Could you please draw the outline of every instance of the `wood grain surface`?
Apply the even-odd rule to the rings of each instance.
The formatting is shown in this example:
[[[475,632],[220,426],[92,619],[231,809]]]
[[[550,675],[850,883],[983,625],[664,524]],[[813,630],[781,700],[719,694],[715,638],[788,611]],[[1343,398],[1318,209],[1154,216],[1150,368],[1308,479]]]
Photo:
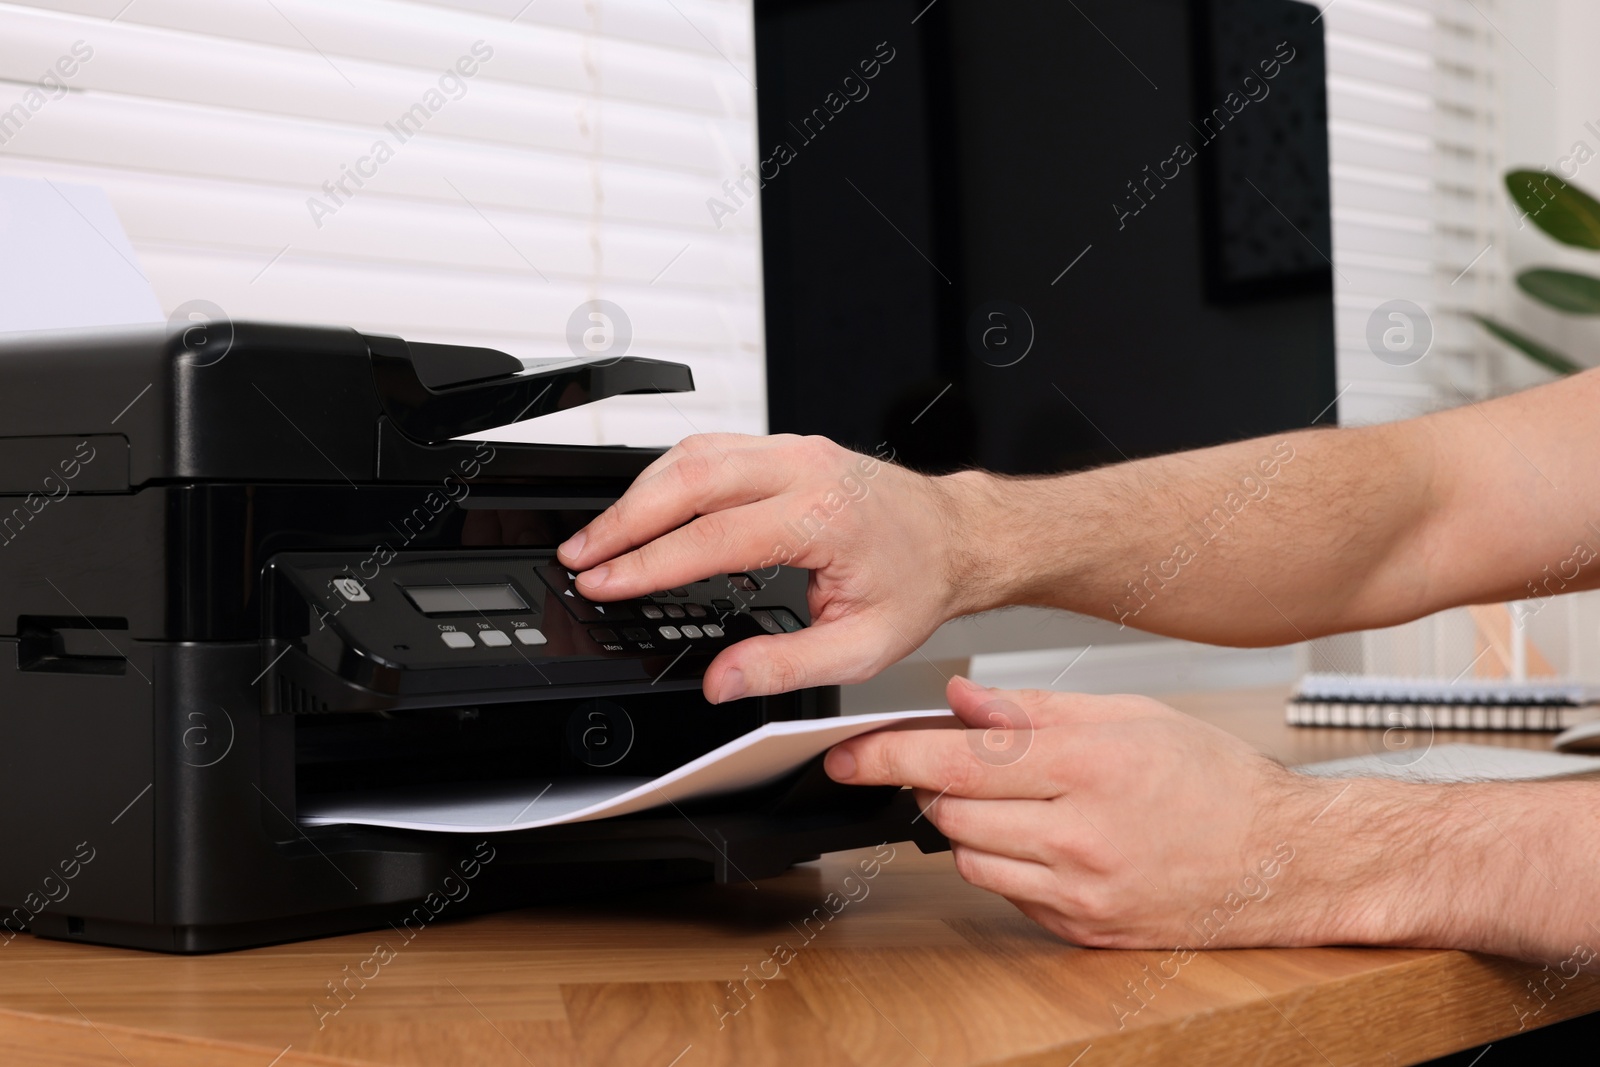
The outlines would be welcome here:
[[[1171,953],[1084,950],[1068,946],[1029,923],[1004,901],[964,884],[945,857],[900,847],[836,854],[754,886],[696,886],[477,918],[431,927],[398,948],[376,977],[334,999],[328,988],[369,957],[386,935],[370,933],[209,957],[175,957],[18,938],[0,949],[0,1065],[287,1067],[318,1064],[628,1067],[799,1064],[887,1067],[1183,1063],[1196,1065],[1410,1063],[1515,1033],[1524,1012],[1538,1026],[1600,1008],[1600,981],[1584,977],[1536,998],[1528,986],[1538,968],[1454,951],[1331,948],[1202,952],[1168,981]],[[1181,697],[1171,702],[1236,732],[1286,763],[1359,754],[1385,743],[1364,731],[1295,729],[1281,725],[1281,689]],[[1548,736],[1491,739],[1542,748]]]

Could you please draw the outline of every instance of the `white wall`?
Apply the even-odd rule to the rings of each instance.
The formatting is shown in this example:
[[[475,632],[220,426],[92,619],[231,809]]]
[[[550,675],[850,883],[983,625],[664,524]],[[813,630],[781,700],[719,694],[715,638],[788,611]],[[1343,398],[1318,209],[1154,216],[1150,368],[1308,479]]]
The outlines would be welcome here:
[[[1501,26],[1523,55],[1514,54],[1507,71],[1507,159],[1515,166],[1544,167],[1600,198],[1600,66],[1594,51],[1600,44],[1600,5],[1590,0],[1516,0]],[[1509,321],[1587,366],[1600,365],[1600,323],[1557,313],[1514,291],[1505,295],[1503,311]],[[1528,224],[1520,229],[1509,228],[1508,260],[1512,273],[1537,266],[1556,266],[1600,276],[1600,253],[1568,249]],[[1571,673],[1584,680],[1600,680],[1600,591],[1569,597],[1564,609],[1571,621]],[[1558,169],[1563,158],[1572,157],[1580,142],[1595,153],[1595,158],[1577,170],[1574,178]],[[1523,364],[1518,367],[1517,380],[1527,383],[1545,380],[1548,376]]]
[[[1600,196],[1600,66],[1594,51],[1600,44],[1600,5],[1590,0],[1518,0],[1501,26],[1522,54],[1512,53],[1507,68],[1507,159],[1513,166],[1544,167],[1594,195]],[[1560,314],[1518,294],[1507,294],[1504,309],[1507,319],[1587,365],[1600,365],[1600,324]],[[1528,223],[1519,228],[1513,224],[1509,231],[1508,259],[1513,272],[1541,265],[1563,267],[1600,275],[1600,253],[1567,249]],[[1564,158],[1572,158],[1580,143],[1595,155],[1573,175],[1558,168]],[[1521,367],[1520,381],[1542,380],[1538,372]]]

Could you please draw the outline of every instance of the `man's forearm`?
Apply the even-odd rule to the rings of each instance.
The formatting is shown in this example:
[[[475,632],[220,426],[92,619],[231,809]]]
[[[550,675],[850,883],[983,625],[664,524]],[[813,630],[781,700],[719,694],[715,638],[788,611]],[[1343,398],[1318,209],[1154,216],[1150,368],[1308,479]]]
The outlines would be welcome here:
[[[1325,881],[1316,894],[1329,906],[1307,940],[1459,948],[1543,962],[1572,976],[1600,968],[1600,879],[1600,782],[1541,782],[1429,785],[1360,779],[1349,782],[1301,837],[1304,877]]]
[[[1291,642],[1328,633],[1391,625],[1458,604],[1538,598],[1600,586],[1600,481],[1593,477],[1593,456],[1600,453],[1600,371],[1592,371],[1530,390],[1397,423],[1354,429],[1301,431],[1058,477],[1013,479],[968,471],[938,480],[952,502],[952,525],[960,545],[951,579],[966,583],[970,611],[1018,603],[1056,606],[1169,635],[1226,644],[1255,645]]]
[[[983,609],[1017,602],[1054,606],[1169,635],[1226,644],[1253,645],[1288,643],[1339,630],[1399,621],[1420,598],[1415,569],[1401,565],[1431,509],[1432,459],[1426,436],[1407,424],[1362,429],[1303,431],[1051,478],[1009,478],[971,472],[950,476],[946,486],[974,521],[962,556],[986,599]]]

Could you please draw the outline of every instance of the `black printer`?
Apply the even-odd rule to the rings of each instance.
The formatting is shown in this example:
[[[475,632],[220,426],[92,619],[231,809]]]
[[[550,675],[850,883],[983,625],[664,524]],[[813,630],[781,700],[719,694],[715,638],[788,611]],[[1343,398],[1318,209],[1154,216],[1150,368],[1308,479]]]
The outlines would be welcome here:
[[[739,794],[604,820],[479,837],[343,825],[302,827],[296,814],[309,797],[592,774],[656,776],[769,721],[838,715],[838,689],[828,687],[710,706],[699,692],[705,665],[731,641],[808,624],[804,571],[723,575],[621,604],[586,602],[553,550],[621,493],[658,451],[453,440],[611,395],[691,390],[687,367],[639,357],[526,365],[498,350],[416,343],[348,329],[228,322],[21,334],[0,340],[0,753],[0,944],[22,934],[177,952],[205,952],[336,933],[686,880],[758,880],[831,850],[912,839],[928,851],[945,845],[902,790],[836,786],[814,762],[783,781]]]

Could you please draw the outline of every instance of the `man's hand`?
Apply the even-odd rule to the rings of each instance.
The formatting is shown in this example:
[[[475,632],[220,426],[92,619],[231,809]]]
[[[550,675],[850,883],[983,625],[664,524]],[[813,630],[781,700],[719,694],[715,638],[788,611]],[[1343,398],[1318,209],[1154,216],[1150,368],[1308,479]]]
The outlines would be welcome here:
[[[715,435],[689,437],[652,463],[619,500],[559,548],[559,559],[578,572],[577,590],[598,602],[635,597],[721,573],[759,571],[783,564],[810,569],[811,627],[793,634],[754,637],[724,650],[706,671],[703,691],[713,703],[819,685],[861,681],[912,651],[948,618],[992,605],[974,599],[978,568],[967,542],[981,533],[981,517],[967,514],[961,477],[932,478],[847,450],[820,437]]]
[[[911,784],[929,819],[951,840],[956,868],[968,882],[1002,895],[1042,926],[1078,945],[1122,948],[1202,948],[1407,940],[1386,906],[1399,866],[1388,851],[1401,837],[1383,837],[1388,820],[1345,836],[1350,817],[1379,818],[1368,801],[1375,788],[1405,789],[1392,783],[1364,782],[1345,796],[1349,782],[1298,776],[1231,735],[1144,697],[988,690],[959,677],[947,689],[952,709],[971,729],[882,731],[835,745],[824,764],[831,777],[850,784]]]
[[[1600,841],[1600,788],[1592,781],[1425,784],[1374,778],[1330,779],[1297,774],[1264,757],[1238,738],[1145,697],[989,690],[957,677],[946,690],[952,709],[970,728],[881,731],[835,745],[824,764],[834,780],[858,785],[910,784],[929,819],[950,839],[956,867],[966,881],[1004,896],[1040,925],[1080,946],[1177,950],[1162,966],[1182,966],[1191,951],[1225,947],[1354,944],[1460,948],[1544,962],[1569,981],[1579,970],[1600,971],[1600,892],[1595,887],[1595,843]]]

